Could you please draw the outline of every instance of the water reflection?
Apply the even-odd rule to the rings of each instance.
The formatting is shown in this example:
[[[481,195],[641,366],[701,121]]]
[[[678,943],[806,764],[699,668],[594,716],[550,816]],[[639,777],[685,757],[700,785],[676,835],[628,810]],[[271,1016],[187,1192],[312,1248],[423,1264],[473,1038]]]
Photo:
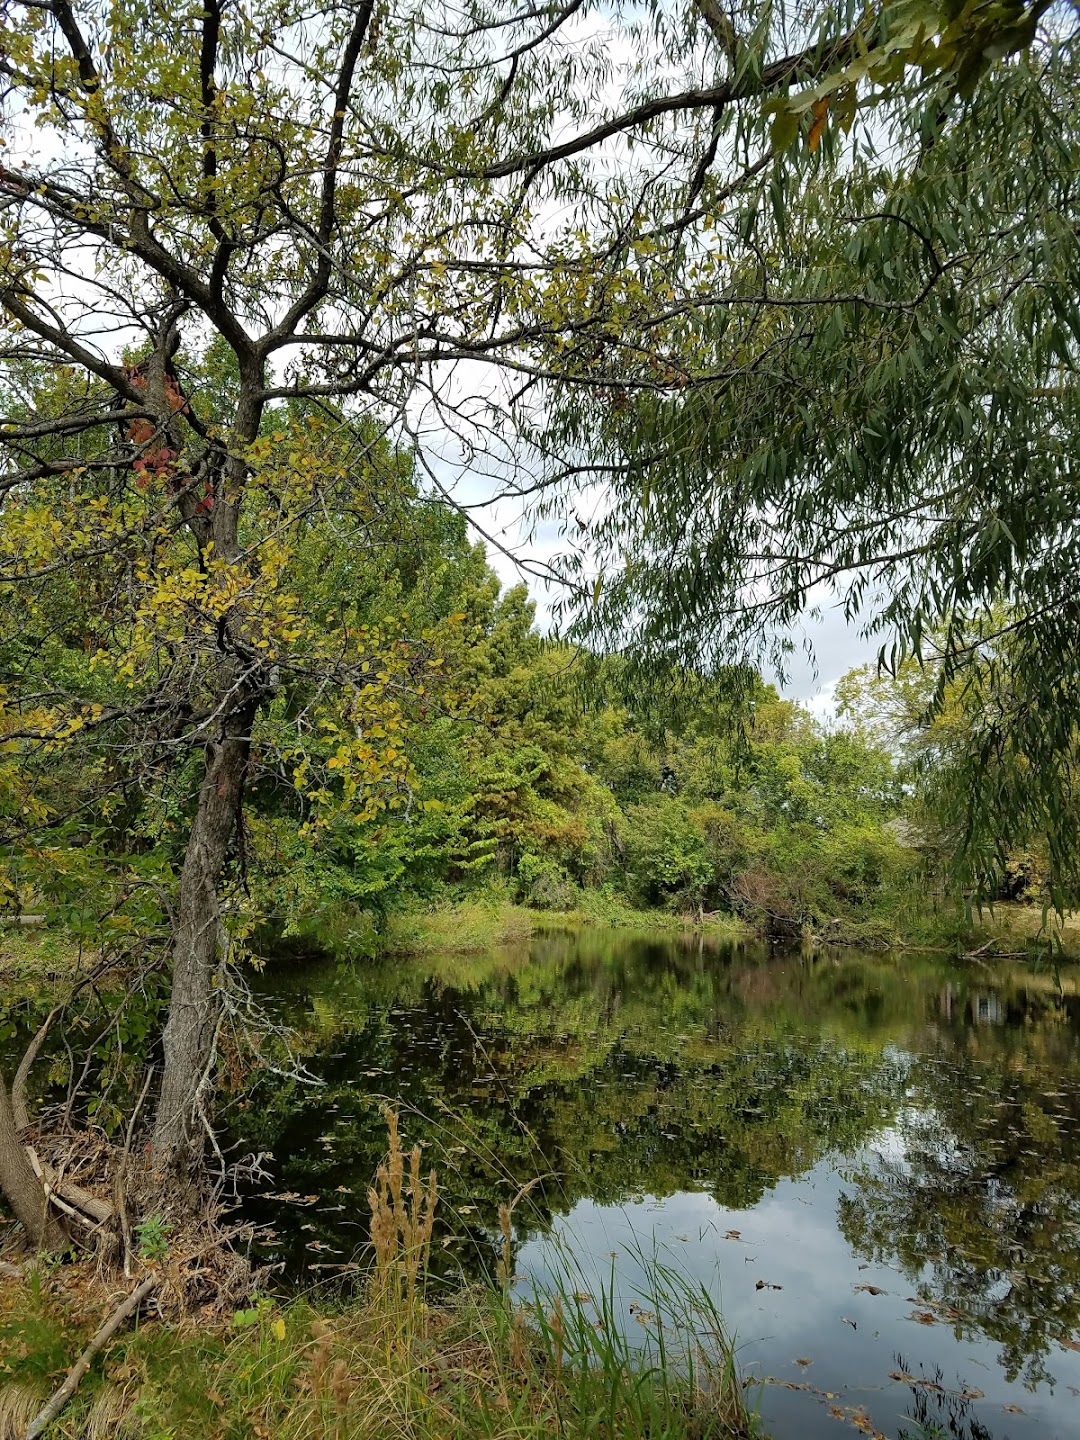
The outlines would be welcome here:
[[[912,1068],[913,1103],[899,1117],[903,1157],[860,1166],[839,1208],[839,1225],[856,1252],[898,1265],[926,1297],[935,1299],[959,1330],[984,1334],[1000,1344],[1000,1362],[1008,1376],[1032,1384],[1052,1378],[1050,1362],[1058,1340],[1080,1333],[1080,1101],[1074,1068],[1047,1062],[1034,1045],[1023,1055],[958,1047],[946,1055],[927,1057]]]
[[[267,1074],[237,1119],[238,1141],[278,1156],[275,1182],[249,1209],[277,1232],[268,1247],[292,1274],[332,1275],[353,1262],[366,1234],[366,1189],[384,1144],[380,1098],[401,1105],[406,1138],[423,1142],[440,1173],[444,1224],[438,1256],[446,1274],[490,1263],[498,1204],[541,1177],[515,1213],[519,1271],[542,1275],[554,1233],[566,1236],[585,1262],[599,1259],[629,1283],[628,1253],[659,1236],[691,1273],[719,1285],[723,1310],[747,1345],[749,1366],[772,1379],[763,1407],[781,1435],[790,1406],[808,1435],[807,1404],[826,1427],[868,1416],[889,1437],[930,1427],[930,1405],[942,1434],[1072,1435],[1070,1385],[1080,1386],[1080,1002],[1073,982],[1013,970],[959,969],[938,956],[772,956],[753,948],[721,950],[588,932],[547,936],[521,952],[389,964],[351,973],[327,966],[274,973],[268,981],[277,1003],[300,1032],[324,1087],[314,1092]],[[958,1378],[945,1386],[917,1367],[947,1357]]]

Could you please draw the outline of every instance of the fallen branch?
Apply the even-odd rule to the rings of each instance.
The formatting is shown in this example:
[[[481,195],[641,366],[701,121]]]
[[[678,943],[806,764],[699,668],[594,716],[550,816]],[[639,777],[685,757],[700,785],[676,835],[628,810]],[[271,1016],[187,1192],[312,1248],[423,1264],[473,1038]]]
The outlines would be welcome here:
[[[55,1019],[63,1011],[64,1005],[56,1005],[49,1013],[29,1043],[16,1070],[11,1087],[11,1103],[16,1131],[20,1132],[28,1129],[30,1124],[26,1099],[27,1086],[30,1071]]]
[[[55,1020],[72,1002],[83,989],[92,985],[116,963],[110,958],[102,959],[75,983],[66,999],[53,1006],[27,1047],[16,1071],[11,1088],[11,1102],[17,1132],[28,1129],[30,1124],[26,1099],[29,1076],[31,1070]]]
[[[119,1218],[123,1251],[123,1265],[125,1277],[131,1278],[131,1236],[129,1219],[126,1205],[125,1188],[127,1180],[127,1170],[135,1128],[156,1067],[151,1065],[148,1069],[141,1093],[133,1111],[127,1130],[123,1150],[115,1169],[114,1187],[115,1207]]]
[[[32,1421],[26,1432],[25,1440],[36,1440],[60,1413],[71,1398],[97,1353],[104,1347],[120,1327],[154,1289],[158,1282],[158,1276],[152,1274],[142,1281],[136,1288],[110,1315],[96,1333],[70,1370],[63,1383],[47,1404]]]
[[[85,1225],[90,1225],[90,1220],[62,1198],[47,1176],[46,1169],[33,1147],[23,1146],[34,1174],[40,1182],[46,1199],[63,1213]]]
[[[53,1168],[40,1159],[33,1146],[26,1142],[24,1147],[32,1167],[44,1186],[48,1197],[57,1208],[83,1223],[89,1223],[86,1217],[96,1225],[106,1224],[112,1217],[113,1211],[109,1204],[72,1182],[64,1181]],[[70,1001],[70,996],[68,1001],[54,1006],[28,1045],[17,1069],[11,1087],[11,1101],[16,1131],[21,1133],[31,1128],[26,1098],[29,1074],[54,1021]],[[99,966],[73,992],[73,996],[103,968]]]
[[[1028,958],[1030,953],[1026,950],[997,950],[989,951],[984,946],[976,951],[964,953],[959,958],[963,960],[976,961],[986,967],[984,962],[988,959],[1009,959]]]
[[[51,1166],[41,1160],[33,1146],[25,1145],[24,1149],[35,1173],[41,1182],[47,1197],[55,1207],[93,1229],[110,1221],[114,1212],[109,1204],[72,1182],[63,1180]]]

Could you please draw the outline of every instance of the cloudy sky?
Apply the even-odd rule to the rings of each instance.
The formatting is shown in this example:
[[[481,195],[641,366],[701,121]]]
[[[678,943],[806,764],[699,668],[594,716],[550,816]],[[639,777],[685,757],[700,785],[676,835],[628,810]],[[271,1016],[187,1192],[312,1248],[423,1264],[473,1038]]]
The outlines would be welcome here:
[[[833,714],[833,689],[843,673],[875,658],[881,640],[861,637],[857,628],[848,624],[838,603],[825,594],[818,599],[819,616],[808,615],[799,632],[792,636],[796,648],[789,659],[789,674],[781,688],[783,693],[806,704],[815,713],[825,718]],[[554,521],[536,527],[535,533],[529,534],[521,516],[520,506],[503,503],[496,505],[482,505],[467,512],[488,541],[488,560],[507,587],[524,581],[537,605],[537,620],[544,627],[551,595],[525,566],[549,560],[558,553],[561,541]],[[449,486],[455,499],[476,505],[483,492],[466,479]],[[491,541],[506,548],[502,552]]]

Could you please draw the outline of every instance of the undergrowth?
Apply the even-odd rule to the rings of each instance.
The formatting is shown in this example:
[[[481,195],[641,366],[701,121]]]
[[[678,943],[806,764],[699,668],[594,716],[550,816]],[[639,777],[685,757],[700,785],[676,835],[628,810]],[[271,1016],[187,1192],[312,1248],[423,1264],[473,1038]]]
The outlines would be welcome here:
[[[569,1268],[549,1287],[518,1296],[510,1273],[513,1205],[501,1210],[502,1256],[491,1283],[435,1293],[427,1266],[437,1204],[436,1176],[422,1174],[420,1151],[403,1152],[394,1113],[387,1112],[391,1146],[370,1193],[374,1268],[362,1295],[349,1301],[308,1296],[281,1303],[266,1295],[235,1312],[228,1326],[198,1316],[165,1325],[147,1317],[99,1357],[73,1403],[47,1434],[72,1440],[349,1440],[529,1440],[550,1436],[637,1440],[738,1440],[756,1430],[720,1318],[707,1290],[657,1262],[651,1268],[632,1337],[616,1309],[614,1281],[587,1294],[576,1288]],[[8,1286],[0,1322],[0,1440],[18,1440],[99,1319],[58,1278],[33,1270],[21,1284]]]
[[[1036,904],[1000,901],[969,912],[958,906],[944,906],[937,911],[915,912],[905,930],[905,938],[910,948],[924,947],[945,950],[959,955],[1000,956],[1037,961],[1074,963],[1080,960],[1080,915],[1071,913],[1063,917]]]

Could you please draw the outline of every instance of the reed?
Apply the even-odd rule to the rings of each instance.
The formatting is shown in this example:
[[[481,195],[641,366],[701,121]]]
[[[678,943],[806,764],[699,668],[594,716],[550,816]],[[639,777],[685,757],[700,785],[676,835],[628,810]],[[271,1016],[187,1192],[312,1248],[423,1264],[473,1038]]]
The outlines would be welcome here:
[[[101,1418],[108,1415],[110,1440],[198,1440],[236,1436],[265,1440],[545,1440],[744,1440],[756,1432],[729,1346],[714,1352],[703,1332],[692,1350],[680,1354],[672,1335],[644,1346],[626,1337],[610,1291],[590,1296],[562,1292],[515,1303],[491,1287],[480,1287],[396,1318],[388,1312],[386,1294],[314,1310],[310,1298],[268,1308],[257,1323],[235,1332],[145,1324],[112,1350],[103,1371],[92,1374],[56,1431],[57,1440],[102,1440]],[[16,1380],[0,1409],[1,1434],[21,1437],[26,1414],[41,1397],[34,1385],[23,1398]],[[67,1341],[74,1352],[83,1337],[71,1333]]]
[[[379,1165],[375,1182],[368,1195],[371,1212],[370,1233],[374,1254],[374,1298],[396,1317],[412,1317],[418,1304],[423,1304],[422,1288],[427,1273],[437,1200],[437,1183],[434,1169],[429,1170],[426,1182],[421,1175],[421,1148],[415,1145],[406,1157],[401,1143],[398,1113],[388,1106],[384,1110],[389,1142],[387,1159]]]

